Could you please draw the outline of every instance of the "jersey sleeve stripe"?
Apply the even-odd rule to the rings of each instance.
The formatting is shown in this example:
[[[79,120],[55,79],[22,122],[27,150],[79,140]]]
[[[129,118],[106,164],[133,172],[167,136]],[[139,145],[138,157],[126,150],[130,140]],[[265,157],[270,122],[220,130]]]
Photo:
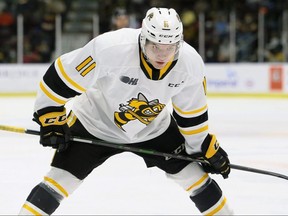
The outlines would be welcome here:
[[[58,98],[49,92],[49,91],[44,85],[42,81],[40,83],[40,88],[44,93],[44,94],[52,100],[59,104],[64,105],[66,102],[66,100],[61,100],[63,99]]]
[[[66,80],[74,87],[80,92],[84,92],[87,90],[81,86],[71,79],[65,71],[62,63],[60,57],[56,60],[57,66],[58,66],[60,71],[62,75],[65,79]]]
[[[173,109],[173,114],[172,114],[175,119],[180,127],[189,127],[196,126],[205,122],[208,120],[208,112],[206,111],[202,114],[198,116],[195,117],[185,118],[179,115]]]
[[[75,96],[80,94],[80,93],[72,89],[63,82],[63,81],[57,72],[54,64],[51,64],[51,65],[47,71],[43,78],[44,83],[55,93],[65,98],[71,98]]]
[[[202,112],[207,109],[207,104],[202,107],[198,109],[188,111],[184,111],[182,110],[173,103],[172,103],[174,110],[175,110],[179,113],[185,115],[191,115],[196,114]]]
[[[186,130],[180,129],[178,130],[182,133],[180,134],[187,135],[193,135],[201,133],[208,130],[208,125],[206,125],[202,127],[197,129],[191,130]]]

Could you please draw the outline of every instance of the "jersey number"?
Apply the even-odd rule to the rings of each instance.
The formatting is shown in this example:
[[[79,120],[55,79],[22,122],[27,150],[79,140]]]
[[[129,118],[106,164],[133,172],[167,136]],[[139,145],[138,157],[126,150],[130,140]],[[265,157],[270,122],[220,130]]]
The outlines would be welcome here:
[[[88,57],[77,66],[76,69],[79,73],[80,71],[80,75],[84,77],[85,76],[96,67],[96,63],[90,55],[89,57]]]

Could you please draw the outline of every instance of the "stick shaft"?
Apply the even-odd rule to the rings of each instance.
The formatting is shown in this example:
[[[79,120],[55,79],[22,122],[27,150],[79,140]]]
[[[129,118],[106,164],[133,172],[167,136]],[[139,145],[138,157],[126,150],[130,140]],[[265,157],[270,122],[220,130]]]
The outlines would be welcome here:
[[[71,141],[80,142],[97,145],[124,150],[132,152],[135,152],[144,154],[148,154],[152,155],[178,159],[192,161],[190,162],[209,163],[205,161],[204,160],[193,158],[187,156],[174,154],[167,153],[155,151],[153,150],[140,148],[131,146],[131,144],[123,144],[106,142],[101,140],[91,139],[73,136],[71,136],[70,139]],[[0,130],[27,134],[36,135],[40,135],[40,132],[38,131],[28,129],[17,127],[8,126],[0,125]]]
[[[284,179],[288,180],[288,176],[278,173],[265,170],[258,169],[250,167],[247,167],[239,165],[234,164],[230,164],[230,167],[233,169],[255,173],[261,174],[268,175]]]
[[[99,140],[89,139],[77,137],[71,137],[71,140],[74,141],[83,142],[85,143],[99,145],[107,147],[115,148],[132,152],[147,154],[169,158],[173,158],[178,159],[192,161],[190,162],[209,163],[205,161],[200,159],[197,159],[182,155],[172,154],[168,153],[160,152],[153,150],[140,148],[131,146],[131,144],[127,144],[111,143]]]
[[[98,145],[103,146],[120,149],[132,152],[134,152],[159,156],[178,159],[190,161],[192,162],[207,163],[206,161],[198,159],[190,158],[192,157],[182,155],[172,154],[161,152],[156,151],[148,149],[144,149],[131,146],[131,144],[126,144],[111,143],[99,140],[94,139],[90,139],[71,136],[71,141],[83,142],[84,143]],[[268,175],[288,180],[288,176],[278,173],[259,169],[243,166],[234,164],[230,164],[230,167],[233,169],[261,174]],[[39,131],[32,130],[18,127],[14,127],[10,126],[0,125],[0,130],[8,131],[12,132],[28,134],[35,135],[40,135]]]

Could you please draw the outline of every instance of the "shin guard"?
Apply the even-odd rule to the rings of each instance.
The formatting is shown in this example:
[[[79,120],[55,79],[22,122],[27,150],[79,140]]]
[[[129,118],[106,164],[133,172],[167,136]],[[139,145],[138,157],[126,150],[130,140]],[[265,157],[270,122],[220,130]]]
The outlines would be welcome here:
[[[41,183],[37,185],[37,186],[33,188],[31,192],[27,198],[25,203],[22,208],[20,214],[31,215],[51,215],[57,208],[60,204],[60,202],[63,198],[63,197],[51,188],[46,185],[42,183]]]
[[[203,215],[233,215],[233,212],[229,207],[226,201],[226,199],[223,195],[221,190],[217,183],[213,180],[212,180],[209,185],[206,186],[201,192],[194,196],[190,196],[191,200],[195,203],[196,206]]]
[[[27,198],[26,201],[20,211],[19,215],[51,215],[58,207],[63,199],[73,193],[73,191],[77,189],[80,185],[83,182],[70,173],[64,170],[55,167],[51,167],[51,169],[44,178],[44,180],[33,189]]]

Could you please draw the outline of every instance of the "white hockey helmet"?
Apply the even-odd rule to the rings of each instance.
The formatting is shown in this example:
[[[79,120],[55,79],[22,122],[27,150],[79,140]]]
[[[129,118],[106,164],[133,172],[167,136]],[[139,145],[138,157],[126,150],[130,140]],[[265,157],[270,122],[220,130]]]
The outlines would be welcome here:
[[[183,26],[179,16],[175,10],[171,8],[170,9],[166,8],[159,8],[153,7],[147,11],[146,15],[142,22],[142,28],[140,36],[140,41],[141,49],[145,55],[145,45],[147,40],[154,43],[165,44],[174,44],[178,43],[179,47],[183,40]]]

